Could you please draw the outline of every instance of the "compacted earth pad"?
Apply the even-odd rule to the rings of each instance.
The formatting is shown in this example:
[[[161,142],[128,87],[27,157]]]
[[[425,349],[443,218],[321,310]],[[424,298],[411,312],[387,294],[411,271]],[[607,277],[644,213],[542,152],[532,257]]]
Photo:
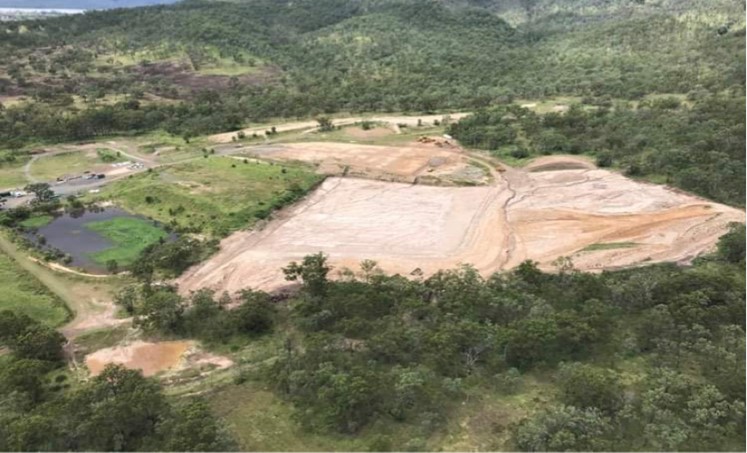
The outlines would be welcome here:
[[[366,258],[376,260],[390,270],[410,273],[414,268],[426,266],[429,271],[452,266],[455,261],[492,261],[496,256],[478,256],[474,253],[484,242],[497,243],[492,252],[498,253],[502,239],[500,215],[508,193],[497,187],[468,187],[459,189],[343,178],[329,178],[307,199],[281,214],[281,218],[259,231],[235,233],[223,242],[219,253],[203,265],[192,269],[180,281],[181,290],[196,290],[202,287],[218,288],[233,292],[245,287],[272,288],[284,284],[281,267],[308,254],[324,251],[332,256],[337,264],[356,267],[359,261]]]
[[[450,142],[442,145],[414,143],[403,146],[387,146],[324,142],[305,142],[284,144],[264,145],[248,147],[244,153],[253,157],[289,162],[297,161],[315,164],[319,173],[335,175],[343,174],[371,179],[411,183],[426,178],[441,180],[445,183],[466,168],[479,168],[470,166],[468,158],[459,147]]]
[[[472,187],[436,187],[345,178],[329,178],[318,190],[301,202],[281,213],[262,230],[235,233],[222,242],[221,251],[209,260],[187,271],[177,282],[184,293],[205,287],[233,293],[244,288],[274,290],[286,285],[281,268],[289,262],[320,251],[328,254],[333,266],[356,268],[361,260],[374,259],[385,271],[409,274],[415,270],[425,275],[460,264],[472,264],[485,275],[515,266],[526,260],[536,260],[543,269],[553,269],[557,257],[570,256],[579,270],[608,269],[664,261],[686,262],[711,249],[732,222],[744,222],[744,212],[661,186],[631,180],[616,173],[583,165],[564,164],[554,157],[549,171],[542,171],[542,161],[531,171],[507,168],[492,186]]]

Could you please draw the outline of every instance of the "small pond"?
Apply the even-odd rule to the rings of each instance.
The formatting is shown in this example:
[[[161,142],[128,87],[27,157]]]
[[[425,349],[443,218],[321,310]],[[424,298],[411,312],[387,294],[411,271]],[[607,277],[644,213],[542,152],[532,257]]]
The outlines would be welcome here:
[[[30,232],[25,235],[40,248],[55,248],[72,257],[72,260],[66,264],[93,272],[102,273],[107,271],[107,262],[116,260],[120,268],[131,264],[137,257],[142,249],[151,244],[160,240],[172,240],[176,238],[175,234],[166,232],[159,224],[149,219],[131,214],[115,207],[106,207],[72,213],[66,213],[56,216],[46,224],[37,228],[35,232]],[[45,244],[39,242],[40,236],[44,238]]]

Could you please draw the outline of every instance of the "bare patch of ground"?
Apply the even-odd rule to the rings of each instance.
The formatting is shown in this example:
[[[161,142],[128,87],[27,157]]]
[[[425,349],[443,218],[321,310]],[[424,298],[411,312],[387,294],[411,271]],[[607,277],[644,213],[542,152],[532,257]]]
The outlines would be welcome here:
[[[408,273],[420,266],[427,273],[451,266],[456,262],[474,262],[486,267],[499,265],[503,233],[500,228],[502,213],[501,206],[509,197],[508,192],[497,187],[467,187],[458,189],[343,178],[329,178],[321,187],[304,201],[288,210],[262,230],[234,234],[221,243],[221,251],[207,262],[188,271],[179,281],[181,291],[186,292],[204,287],[217,288],[231,292],[247,287],[273,289],[285,284],[280,268],[308,254],[323,251],[329,254],[337,266],[357,267],[359,261],[366,258],[377,260],[385,270]],[[483,242],[497,244],[490,252],[480,247]]]
[[[33,257],[29,257],[28,259],[42,266],[44,266],[56,271],[68,273],[84,277],[90,278],[94,278],[105,279],[111,277],[106,274],[93,274],[80,271],[70,268],[58,263],[54,262],[48,262],[37,259]]]
[[[744,222],[744,212],[661,186],[631,180],[619,174],[599,169],[558,171],[523,174],[514,170],[504,173],[508,180],[514,179],[515,196],[507,207],[509,225],[513,234],[511,258],[505,265],[511,268],[526,259],[538,261],[546,269],[557,256],[572,256],[575,266],[582,270],[609,269],[663,261],[688,262],[697,256],[712,249],[719,237],[727,231],[729,222]],[[592,244],[635,243],[636,247],[586,249]]]
[[[119,364],[131,369],[141,369],[144,376],[150,376],[173,367],[177,365],[182,356],[191,345],[186,341],[170,341],[154,343],[136,341],[128,345],[102,349],[86,356],[85,362],[93,376],[100,374],[107,365],[112,363]]]
[[[187,271],[178,281],[183,293],[206,287],[231,293],[247,287],[273,291],[286,285],[280,268],[311,253],[325,252],[334,266],[355,268],[362,259],[375,259],[384,271],[409,274],[417,268],[425,275],[463,263],[472,264],[485,275],[515,266],[526,260],[538,261],[543,269],[552,269],[554,260],[561,256],[572,256],[576,268],[583,270],[609,269],[663,261],[687,262],[712,248],[731,222],[744,222],[744,212],[661,186],[634,181],[616,173],[591,167],[562,169],[582,164],[575,159],[564,160],[554,159],[551,163],[556,171],[529,171],[508,168],[501,174],[493,173],[494,185],[478,187],[434,187],[331,177],[315,192],[300,203],[286,210],[261,230],[236,233],[223,241],[220,252],[207,261]],[[393,171],[410,172],[418,166],[412,162],[399,164],[385,156],[380,163]],[[311,156],[320,151],[296,145],[290,151],[295,157]],[[602,243],[634,243],[635,247],[589,249],[589,245]]]
[[[59,330],[68,338],[72,340],[83,333],[91,331],[99,328],[114,327],[130,323],[132,318],[117,318],[117,309],[111,299],[111,295],[104,299],[100,299],[93,297],[87,300],[80,301],[76,307],[75,318]]]
[[[365,130],[360,127],[349,127],[345,129],[345,133],[353,138],[359,139],[376,138],[382,137],[390,135],[394,133],[392,129],[383,127],[376,127],[366,130]]]
[[[233,362],[227,358],[214,355],[200,350],[194,341],[173,341],[147,342],[138,340],[128,344],[102,349],[86,356],[85,362],[92,376],[97,376],[109,364],[119,364],[127,368],[141,370],[145,376],[152,376],[162,372],[172,371],[177,372],[189,368],[226,368],[232,366]]]
[[[316,164],[320,173],[335,175],[344,173],[348,175],[389,181],[414,182],[421,176],[447,176],[451,173],[463,170],[467,165],[467,158],[458,147],[442,148],[432,145],[414,143],[408,146],[381,146],[326,142],[309,142],[252,147],[246,151],[250,156],[285,161],[299,161]]]

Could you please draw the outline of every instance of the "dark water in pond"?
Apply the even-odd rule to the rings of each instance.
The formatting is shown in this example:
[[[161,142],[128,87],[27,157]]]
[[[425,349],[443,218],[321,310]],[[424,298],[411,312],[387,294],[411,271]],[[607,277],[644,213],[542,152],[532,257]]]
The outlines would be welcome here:
[[[139,216],[133,215],[117,208],[103,208],[95,210],[87,210],[81,213],[73,214],[67,213],[57,216],[53,221],[37,230],[37,234],[46,237],[46,245],[39,248],[56,248],[72,257],[72,261],[65,265],[82,268],[90,272],[105,273],[107,269],[89,258],[89,254],[105,250],[114,246],[111,241],[85,226],[91,222],[102,221],[117,218],[138,218],[153,224],[152,220]],[[29,233],[26,237],[37,243],[37,237],[33,234]],[[176,238],[176,234],[171,234],[165,239],[172,240]]]

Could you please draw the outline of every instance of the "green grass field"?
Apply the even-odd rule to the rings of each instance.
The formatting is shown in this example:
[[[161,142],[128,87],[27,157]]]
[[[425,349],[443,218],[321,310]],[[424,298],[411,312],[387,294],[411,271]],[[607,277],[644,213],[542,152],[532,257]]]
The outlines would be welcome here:
[[[203,153],[202,149],[209,149],[212,144],[208,141],[206,137],[196,137],[191,139],[187,144],[182,137],[175,136],[162,131],[153,131],[149,133],[127,139],[130,143],[136,146],[139,154],[147,158],[153,159],[160,163],[172,163],[191,158],[201,157]]]
[[[46,225],[52,221],[54,217],[50,215],[35,215],[21,222],[20,221],[20,225],[25,228],[29,228],[33,229],[40,228]]]
[[[23,167],[30,158],[26,157],[18,158],[15,162],[9,163],[3,163],[0,167],[0,188],[6,189],[15,188],[21,188],[28,184],[24,174]]]
[[[93,151],[80,150],[39,157],[30,167],[30,174],[35,178],[46,181],[54,179],[61,176],[67,175],[80,174],[87,170],[91,170],[94,165],[107,164],[128,160],[116,153],[118,152],[105,147],[101,147]],[[19,172],[23,177],[23,171]]]
[[[100,265],[105,265],[110,261],[115,261],[121,266],[132,264],[143,250],[149,245],[168,235],[164,230],[143,219],[128,217],[119,217],[108,220],[92,222],[85,224],[86,228],[93,230],[111,241],[115,247],[90,254],[91,259]]]
[[[70,314],[64,303],[31,274],[19,267],[15,260],[4,252],[0,252],[0,295],[0,310],[11,310],[18,313],[22,313],[51,326],[59,326],[69,318]]]
[[[215,60],[201,67],[197,72],[202,75],[239,76],[258,72],[260,68],[257,64],[239,63],[229,58],[216,58]]]
[[[31,164],[30,171],[31,175],[36,178],[42,180],[52,180],[60,176],[77,173],[81,173],[97,162],[97,158],[88,156],[86,152],[70,152],[54,155],[41,157]]]
[[[143,215],[185,230],[222,236],[234,230],[250,226],[259,218],[266,217],[271,210],[289,201],[291,196],[304,193],[322,179],[304,166],[252,162],[244,163],[242,159],[210,156],[144,173],[109,185],[92,199],[103,201],[108,200],[129,211]]]

